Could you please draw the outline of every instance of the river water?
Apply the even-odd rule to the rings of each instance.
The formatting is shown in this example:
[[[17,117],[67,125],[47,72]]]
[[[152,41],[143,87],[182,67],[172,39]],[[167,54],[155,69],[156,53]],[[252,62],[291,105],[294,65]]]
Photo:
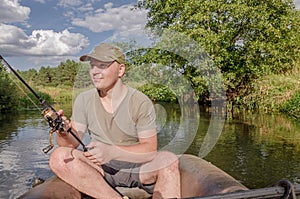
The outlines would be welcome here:
[[[176,106],[167,106],[157,105],[156,109],[158,113],[158,119],[159,145],[160,149],[173,150],[178,154],[183,153],[187,153],[199,156],[204,158],[228,173],[249,188],[260,188],[269,186],[282,179],[287,179],[295,183],[299,183],[300,179],[300,126],[298,122],[281,115],[253,114],[239,114],[237,118],[225,121],[220,118],[213,118],[211,114],[203,110],[198,113],[193,111],[186,114]],[[48,138],[49,132],[48,125],[41,116],[39,111],[32,111],[15,114],[12,113],[4,115],[0,115],[0,198],[16,198],[31,188],[32,183],[35,178],[40,178],[45,179],[53,175],[48,166],[49,155],[42,152],[42,149],[49,144]],[[84,140],[87,144],[88,137]]]

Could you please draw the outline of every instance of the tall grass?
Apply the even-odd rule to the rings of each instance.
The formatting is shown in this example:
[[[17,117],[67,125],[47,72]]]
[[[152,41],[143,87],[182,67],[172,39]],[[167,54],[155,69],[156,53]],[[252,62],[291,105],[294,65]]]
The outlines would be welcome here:
[[[47,94],[50,95],[54,102],[54,104],[58,104],[62,105],[63,104],[67,104],[72,103],[73,95],[73,87],[69,86],[71,87],[66,86],[60,87],[52,87],[49,86],[45,87],[38,87],[38,89],[39,91]]]
[[[296,118],[300,118],[300,91],[297,91],[297,92],[292,98],[288,100],[282,105],[281,110],[283,112]]]
[[[247,96],[243,97],[242,102],[248,109],[255,110],[263,111],[268,113],[273,112],[283,112],[296,117],[299,117],[300,105],[300,66],[291,72],[286,74],[282,74],[276,75],[275,74],[269,75],[257,80],[253,84],[253,92]]]
[[[92,88],[91,86],[84,88],[75,88],[72,86],[62,86],[54,87],[48,86],[44,87],[41,86],[37,88],[39,91],[47,94],[50,95],[53,102],[51,105],[53,106],[55,110],[63,109],[64,111],[64,115],[68,117],[70,117],[72,112],[72,108],[73,102],[78,94],[82,92]]]

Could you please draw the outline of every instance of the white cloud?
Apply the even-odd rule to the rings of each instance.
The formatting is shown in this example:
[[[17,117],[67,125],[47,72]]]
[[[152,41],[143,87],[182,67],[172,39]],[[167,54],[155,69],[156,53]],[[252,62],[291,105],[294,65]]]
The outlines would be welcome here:
[[[37,55],[71,55],[75,54],[79,52],[85,47],[88,45],[88,40],[82,35],[78,33],[71,33],[67,30],[63,30],[62,32],[55,32],[52,30],[36,30],[32,32],[32,34],[27,39],[22,42],[27,43],[32,43],[34,44],[31,49],[28,50],[28,52]]]
[[[30,8],[29,7],[21,6],[18,1],[19,0],[1,0],[4,1],[0,3],[0,11],[1,9],[0,16],[0,23],[1,23],[22,22],[27,19],[29,18],[30,10]]]
[[[27,37],[26,36],[25,32],[21,29],[15,26],[10,25],[0,24],[0,31],[1,35],[0,40],[0,44],[15,44],[17,43],[19,39],[23,39]]]
[[[104,4],[104,9],[100,9],[96,10],[91,14],[87,14],[84,18],[74,18],[71,24],[78,26],[87,28],[94,32],[100,33],[106,31],[112,31],[120,33],[124,35],[133,33],[138,34],[143,31],[146,23],[147,15],[147,10],[133,10],[133,5],[124,5],[120,7],[116,7],[114,8],[112,3]]]
[[[90,3],[88,3],[78,8],[78,11],[83,12],[93,11],[94,9],[92,4]]]
[[[0,24],[0,35],[1,33],[0,42],[0,48],[2,52],[6,55],[11,56],[17,55],[50,56],[66,56],[73,55],[80,52],[84,48],[89,45],[88,39],[81,34],[77,33],[72,33],[67,30],[63,30],[62,32],[55,32],[52,30],[34,30],[31,35],[28,36],[23,30],[15,26],[10,25]]]
[[[82,3],[82,1],[80,0],[59,0],[58,5],[63,7],[76,6],[81,5]]]

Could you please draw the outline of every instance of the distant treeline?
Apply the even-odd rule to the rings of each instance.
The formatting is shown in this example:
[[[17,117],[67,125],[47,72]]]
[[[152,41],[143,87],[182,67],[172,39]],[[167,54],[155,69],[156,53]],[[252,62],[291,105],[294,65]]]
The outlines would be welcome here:
[[[20,74],[29,84],[39,86],[73,86],[77,73],[79,70],[81,65],[78,63],[74,61],[68,60],[65,61],[67,62],[62,62],[56,67],[46,67],[42,66],[39,70],[34,69],[30,69],[27,71],[18,71]]]
[[[62,62],[56,67],[42,67],[38,70],[34,69],[30,69],[26,71],[17,71],[20,75],[38,94],[41,97],[50,103],[53,100],[50,95],[45,92],[44,93],[39,91],[39,88],[46,87],[73,87],[75,79],[77,74],[80,69],[80,64],[74,61],[67,60],[66,62]],[[0,63],[0,112],[19,109],[30,108],[34,106],[39,104],[38,100],[34,96],[17,78],[14,74],[8,72],[6,68]],[[89,77],[87,76],[86,78],[89,83]]]

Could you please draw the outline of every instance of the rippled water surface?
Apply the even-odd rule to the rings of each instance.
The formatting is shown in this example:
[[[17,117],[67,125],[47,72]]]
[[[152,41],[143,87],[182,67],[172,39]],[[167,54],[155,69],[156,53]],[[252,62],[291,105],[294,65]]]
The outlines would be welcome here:
[[[48,145],[48,128],[39,114],[33,113],[29,113],[25,114],[23,113],[19,115],[10,114],[10,115],[1,116],[0,129],[0,183],[0,198],[15,198],[29,189],[35,177],[47,178],[52,175],[48,166],[48,155],[43,154],[42,148]]]
[[[261,114],[246,114],[238,119],[229,120],[225,122],[220,135],[217,138],[217,142],[205,158],[240,181],[249,188],[259,188],[268,186],[276,182],[281,179],[288,179],[297,184],[300,178],[300,128],[299,123],[291,119],[281,116],[273,116]],[[49,144],[48,138],[49,132],[48,125],[40,115],[38,111],[24,113],[0,115],[0,198],[16,198],[30,189],[33,181],[37,177],[45,179],[53,175],[48,166],[49,155],[43,153],[41,150]],[[186,118],[182,118],[179,110],[171,106],[168,107],[161,107],[156,111],[160,111],[158,115],[160,148],[173,150],[198,155],[201,150],[201,146],[204,141],[211,123],[211,116],[205,112],[201,112],[198,122],[195,122],[194,114],[192,113]],[[196,134],[190,133],[192,131],[196,131]],[[177,147],[181,149],[174,149]]]

